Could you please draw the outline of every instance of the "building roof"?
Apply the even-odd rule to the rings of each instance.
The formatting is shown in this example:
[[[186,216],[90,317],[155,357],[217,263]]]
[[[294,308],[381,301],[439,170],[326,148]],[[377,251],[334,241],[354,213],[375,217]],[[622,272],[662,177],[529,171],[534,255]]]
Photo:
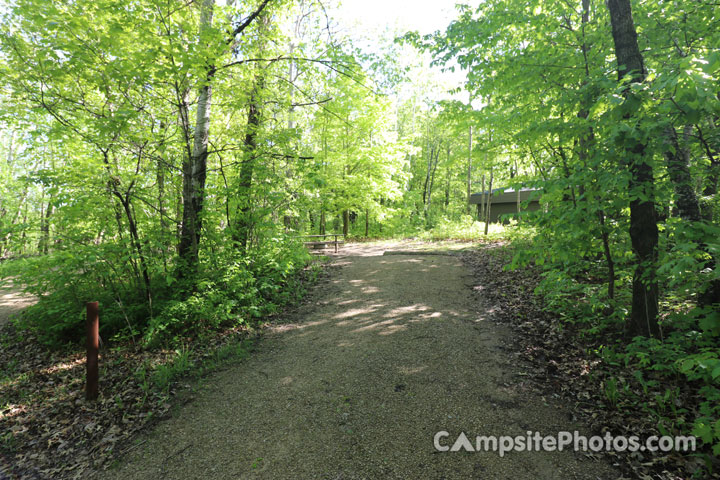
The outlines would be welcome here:
[[[498,188],[492,190],[492,204],[507,203],[516,203],[518,199],[518,192],[513,188]],[[520,201],[523,202],[529,200],[537,200],[538,196],[534,193],[542,191],[539,188],[523,187],[520,190]],[[475,193],[470,196],[469,204],[480,204],[483,198],[485,198],[488,193],[487,191],[483,192]]]

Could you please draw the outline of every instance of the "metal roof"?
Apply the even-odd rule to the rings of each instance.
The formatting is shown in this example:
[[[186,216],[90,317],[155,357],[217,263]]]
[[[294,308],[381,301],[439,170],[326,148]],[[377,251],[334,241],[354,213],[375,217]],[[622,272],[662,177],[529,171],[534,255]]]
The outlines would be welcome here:
[[[518,192],[513,188],[498,188],[492,190],[492,204],[507,203],[516,203],[518,199]],[[534,195],[535,192],[539,192],[542,190],[538,188],[522,187],[519,192],[520,196],[520,201],[523,202],[531,199],[536,200],[538,199],[538,195]],[[475,193],[470,196],[470,204],[480,204],[483,198],[485,198],[488,193],[487,191],[483,192]]]

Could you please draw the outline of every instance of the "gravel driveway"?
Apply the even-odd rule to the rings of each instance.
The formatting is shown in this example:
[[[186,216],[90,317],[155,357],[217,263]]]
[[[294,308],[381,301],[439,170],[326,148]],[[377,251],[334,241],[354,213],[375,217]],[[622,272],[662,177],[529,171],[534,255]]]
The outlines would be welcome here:
[[[465,479],[615,479],[620,475],[607,464],[574,452],[512,452],[501,458],[497,453],[437,452],[432,444],[436,431],[448,431],[448,444],[463,430],[473,442],[477,435],[525,435],[528,430],[551,434],[564,430],[584,429],[570,420],[571,412],[534,392],[524,381],[523,366],[501,346],[511,340],[508,333],[488,318],[493,309],[470,291],[471,277],[457,256],[407,253],[407,244],[375,244],[348,247],[335,258],[328,281],[318,286],[312,300],[286,323],[273,326],[248,361],[214,375],[196,400],[180,409],[172,418],[159,424],[115,469],[98,474],[103,478],[130,479]],[[388,249],[406,249],[402,254],[382,255]]]

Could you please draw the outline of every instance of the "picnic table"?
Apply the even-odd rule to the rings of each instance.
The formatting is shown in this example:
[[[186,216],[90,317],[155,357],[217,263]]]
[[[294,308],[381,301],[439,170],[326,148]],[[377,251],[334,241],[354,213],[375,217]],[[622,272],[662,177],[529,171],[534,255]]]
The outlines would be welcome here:
[[[343,244],[345,243],[343,234],[323,234],[321,235],[302,235],[301,238],[307,238],[312,240],[302,242],[306,246],[315,249],[325,248],[329,245],[334,245],[334,250],[337,254],[339,245]],[[332,240],[325,240],[328,238],[332,238]],[[340,236],[343,239],[339,239]]]

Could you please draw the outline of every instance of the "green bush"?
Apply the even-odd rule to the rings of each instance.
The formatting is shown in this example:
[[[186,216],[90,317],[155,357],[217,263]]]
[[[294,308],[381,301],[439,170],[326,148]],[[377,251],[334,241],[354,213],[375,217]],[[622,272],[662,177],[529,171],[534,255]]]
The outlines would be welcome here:
[[[109,340],[119,332],[137,333],[143,329],[150,312],[141,288],[135,282],[126,280],[133,277],[126,271],[108,268],[109,257],[118,253],[116,249],[99,246],[94,249],[77,247],[71,250],[57,250],[46,255],[14,261],[10,272],[25,286],[27,292],[38,297],[39,301],[25,311],[18,323],[18,327],[31,329],[41,342],[52,347],[81,342],[84,337],[86,302],[98,301],[101,309],[100,334],[102,339]]]
[[[159,314],[151,319],[144,335],[144,340],[147,345],[176,344],[186,337],[192,337],[205,331],[254,324],[263,316],[274,313],[278,308],[302,293],[297,275],[310,261],[310,256],[300,243],[278,240],[264,243],[263,248],[257,248],[249,252],[247,256],[236,258],[218,270],[206,271],[197,282],[195,291],[183,299],[172,299],[165,303]]]
[[[143,283],[139,281],[130,258],[123,254],[123,250],[111,245],[75,246],[43,256],[14,261],[12,265],[2,267],[26,284],[28,292],[40,297],[38,303],[27,310],[17,326],[32,330],[44,344],[55,347],[70,343],[79,344],[84,340],[85,303],[97,300],[100,304],[100,336],[107,342],[143,341],[145,345],[175,344],[187,337],[194,337],[205,331],[254,323],[258,318],[276,311],[279,306],[302,294],[302,282],[294,277],[310,262],[310,255],[300,242],[282,238],[270,238],[241,257],[233,250],[224,250],[204,260],[196,277],[179,281],[165,270],[152,271],[152,306],[147,300]]]
[[[661,225],[658,277],[661,293],[661,313],[662,339],[640,337],[624,339],[624,326],[629,310],[634,261],[622,217],[610,214],[615,206],[609,201],[605,226],[615,269],[615,297],[608,299],[607,286],[608,267],[598,224],[581,230],[578,226],[597,217],[582,209],[568,209],[571,204],[561,203],[537,220],[536,229],[530,240],[522,237],[513,239],[514,257],[510,268],[533,265],[540,271],[541,279],[535,291],[542,298],[545,308],[564,322],[573,323],[605,365],[600,376],[605,399],[612,408],[641,410],[650,414],[662,434],[695,435],[716,455],[720,455],[720,312],[715,308],[698,308],[697,297],[719,272],[706,268],[708,256],[700,245],[717,256],[720,231],[715,225],[691,225],[672,217]]]

